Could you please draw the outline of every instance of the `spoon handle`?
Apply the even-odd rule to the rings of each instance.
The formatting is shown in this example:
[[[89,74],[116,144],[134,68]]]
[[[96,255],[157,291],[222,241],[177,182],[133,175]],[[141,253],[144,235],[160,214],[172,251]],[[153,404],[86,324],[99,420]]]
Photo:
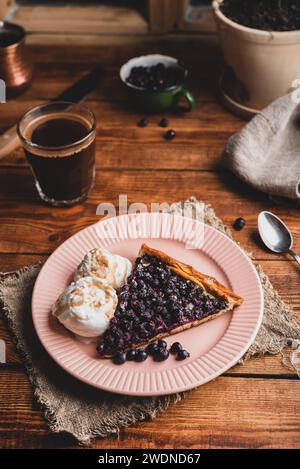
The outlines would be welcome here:
[[[290,254],[294,259],[295,260],[297,261],[300,266],[300,256],[295,253],[294,251],[290,250],[289,252]]]

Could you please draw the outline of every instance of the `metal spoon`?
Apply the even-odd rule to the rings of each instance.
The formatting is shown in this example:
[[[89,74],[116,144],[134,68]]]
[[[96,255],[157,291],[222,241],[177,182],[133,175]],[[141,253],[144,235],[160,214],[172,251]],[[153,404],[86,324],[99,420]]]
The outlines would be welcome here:
[[[258,230],[261,238],[265,245],[272,251],[276,253],[287,253],[291,255],[298,263],[300,266],[300,257],[291,249],[293,245],[293,239],[292,235],[285,224],[275,215],[268,211],[264,211],[259,214],[258,219]]]

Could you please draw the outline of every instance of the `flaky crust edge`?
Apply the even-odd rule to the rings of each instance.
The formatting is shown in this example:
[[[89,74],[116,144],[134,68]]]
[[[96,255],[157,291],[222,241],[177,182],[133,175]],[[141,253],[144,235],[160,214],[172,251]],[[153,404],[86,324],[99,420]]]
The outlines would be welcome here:
[[[233,309],[234,307],[242,304],[244,300],[241,296],[239,296],[223,285],[214,278],[199,272],[191,266],[183,263],[169,256],[163,252],[149,247],[145,243],[140,247],[139,256],[146,254],[152,255],[159,258],[169,266],[174,272],[183,277],[194,282],[202,287],[211,294],[224,298],[228,305],[226,309],[222,310],[217,313],[189,323],[184,324],[164,333],[161,333],[146,341],[135,344],[130,348],[124,350],[124,352],[144,346],[166,337],[176,334],[214,319]],[[113,355],[102,355],[102,358],[111,358]]]
[[[152,255],[159,258],[168,265],[169,268],[179,275],[201,286],[209,293],[224,298],[229,305],[236,306],[241,305],[244,301],[242,297],[236,294],[216,280],[215,278],[199,272],[191,266],[181,262],[169,256],[163,252],[149,247],[149,246],[144,243],[141,247],[139,252],[139,256],[146,254]]]

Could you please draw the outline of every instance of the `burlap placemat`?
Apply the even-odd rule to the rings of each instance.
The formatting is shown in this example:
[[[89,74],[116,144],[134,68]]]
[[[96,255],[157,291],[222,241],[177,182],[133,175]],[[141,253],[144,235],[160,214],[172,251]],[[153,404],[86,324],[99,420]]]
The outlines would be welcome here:
[[[1,309],[8,321],[18,348],[21,353],[34,389],[34,394],[43,408],[51,430],[55,432],[69,432],[81,443],[88,444],[92,438],[98,436],[105,437],[118,432],[120,428],[148,419],[152,419],[171,404],[184,398],[185,393],[159,397],[135,398],[106,393],[88,386],[74,379],[55,364],[42,347],[33,329],[30,307],[32,288],[42,265],[33,265],[1,277],[0,282],[0,297]],[[258,355],[281,353],[286,346],[291,347],[285,357],[285,365],[297,371],[296,360],[300,345],[300,327],[293,318],[292,310],[283,302],[260,267],[256,267],[263,286],[265,301],[265,308],[263,322],[255,341],[243,359]],[[216,216],[212,208],[193,198],[186,202],[202,218],[204,209],[204,222],[230,236],[230,232]],[[174,204],[171,212],[181,213],[182,204]]]

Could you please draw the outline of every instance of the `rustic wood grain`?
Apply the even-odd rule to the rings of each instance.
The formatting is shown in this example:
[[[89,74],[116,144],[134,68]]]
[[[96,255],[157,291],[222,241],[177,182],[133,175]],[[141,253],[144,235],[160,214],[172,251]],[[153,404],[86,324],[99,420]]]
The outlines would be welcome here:
[[[30,52],[33,62],[38,64],[44,62],[66,64],[66,57],[69,64],[93,64],[99,61],[105,65],[112,66],[135,56],[153,52],[170,55],[183,59],[189,70],[196,71],[201,81],[202,75],[221,68],[221,53],[218,43],[218,38],[214,35],[201,34],[193,35],[169,34],[167,38],[163,36],[142,35],[138,38],[133,35],[116,34],[112,35],[94,35],[88,34],[72,35],[46,34],[40,33],[27,36],[27,43],[30,47]]]
[[[220,377],[217,381],[213,381],[191,392],[186,399],[170,407],[167,412],[157,417],[154,421],[140,424],[121,430],[119,438],[99,439],[92,444],[96,448],[178,448],[286,448],[299,446],[300,403],[299,382],[290,379],[234,378]],[[0,375],[0,418],[1,423],[0,438],[2,447],[8,448],[71,447],[75,442],[67,436],[49,435],[45,421],[36,402],[32,400],[32,391],[25,373],[14,370],[3,370]]]
[[[36,194],[31,174],[21,149],[0,162],[0,272],[9,271],[46,259],[51,252],[73,233],[99,220],[95,210],[100,202],[112,202],[118,207],[119,194],[128,194],[128,204],[138,201],[146,204],[148,210],[152,202],[174,202],[194,195],[210,204],[227,225],[231,226],[236,217],[243,216],[246,220],[246,227],[240,232],[233,232],[234,239],[254,254],[283,298],[300,314],[299,267],[285,255],[275,256],[263,249],[257,237],[256,219],[259,210],[271,210],[283,218],[293,231],[296,251],[300,246],[299,205],[273,199],[250,188],[219,167],[219,160],[225,143],[230,135],[242,127],[244,122],[223,109],[217,100],[216,87],[220,64],[220,56],[215,37],[197,36],[168,36],[168,40],[158,37],[140,36],[138,40],[132,36],[100,36],[78,35],[80,42],[74,48],[72,35],[67,39],[53,35],[46,34],[29,36],[30,54],[35,65],[35,79],[31,87],[21,96],[7,103],[0,117],[0,132],[14,123],[22,113],[36,104],[50,99],[88,71],[92,64],[102,62],[106,72],[100,84],[88,97],[87,104],[97,115],[97,167],[95,188],[86,203],[67,209],[55,209],[42,204]],[[217,380],[191,393],[186,400],[172,407],[155,421],[137,425],[121,431],[120,439],[95,440],[92,447],[105,448],[142,448],[299,447],[299,383],[295,374],[282,366],[281,356],[269,356],[252,360],[244,365],[238,365]],[[170,54],[184,59],[191,71],[188,86],[196,95],[197,106],[194,112],[180,117],[169,115],[170,127],[177,129],[177,137],[171,143],[163,140],[163,129],[157,126],[158,116],[150,116],[150,125],[141,130],[136,123],[143,114],[128,107],[127,99],[118,80],[118,69],[125,60],[146,50]],[[35,401],[20,356],[17,352],[4,320],[0,319],[0,337],[5,340],[7,348],[7,365],[0,365],[0,446],[17,448],[26,447],[69,447],[75,444],[69,436],[50,434],[39,406]]]
[[[173,17],[172,10],[173,10],[172,5],[172,0],[148,0],[147,10],[148,10],[149,25],[149,29],[152,33],[157,34],[167,33],[172,27],[172,21]]]
[[[100,202],[111,202],[118,207],[120,194],[128,194],[128,205],[134,202],[145,203],[150,210],[150,203],[171,203],[175,201],[184,200],[192,195],[209,203],[215,208],[217,215],[223,219],[224,223],[231,227],[237,216],[243,216],[248,224],[242,231],[234,233],[235,239],[240,242],[259,259],[274,259],[274,255],[262,249],[257,237],[257,216],[260,210],[272,210],[282,217],[294,232],[295,248],[300,244],[300,228],[297,210],[292,206],[278,205],[267,197],[251,189],[228,173],[200,171],[165,171],[125,170],[117,169],[105,170],[98,169],[95,187],[87,201],[83,204],[68,209],[57,209],[41,204],[35,190],[31,173],[27,167],[11,168],[2,167],[0,171],[0,221],[1,249],[3,253],[15,252],[22,253],[49,253],[70,235],[100,219],[95,213]],[[285,260],[288,255],[282,255],[278,257]],[[157,160],[162,157],[158,153]],[[101,160],[102,155],[96,156]],[[166,153],[164,159],[168,158]]]
[[[137,153],[136,148],[136,143],[132,142],[121,142],[117,145],[112,144],[111,139],[106,142],[104,136],[98,137],[96,143],[97,154],[99,155],[96,162],[99,169],[111,169],[115,168],[124,169],[138,169],[152,170],[155,162],[155,169],[183,170],[188,168],[191,170],[197,170],[200,168],[203,170],[221,170],[218,167],[220,156],[224,148],[225,135],[206,135],[201,144],[186,142],[182,142],[178,145],[172,147],[172,151],[168,152],[167,158],[161,158],[161,154],[166,151],[166,143],[163,138],[163,132],[158,130],[159,135],[156,142],[145,142],[140,147]],[[0,166],[13,167],[28,166],[21,147],[15,152],[4,159],[0,160]],[[154,119],[155,126],[158,119]]]
[[[98,119],[97,123],[98,135],[99,140],[111,137],[111,133],[115,131],[114,138],[119,138],[121,142],[133,141],[133,139],[145,139],[149,142],[161,142],[164,129],[158,128],[157,121],[160,116],[154,116],[149,119],[151,125],[142,129],[137,126],[138,118],[144,113],[137,113],[132,109],[127,101],[113,100],[109,102],[105,101],[103,95],[103,101],[93,101],[91,98],[86,100],[87,105],[92,109]],[[225,119],[226,115],[219,103],[206,101],[205,103],[198,98],[199,104],[199,110],[193,114],[186,114],[179,117],[172,115],[169,118],[171,125],[178,129],[178,133],[175,144],[189,142],[191,145],[196,143],[199,138],[205,138],[206,134],[220,137],[227,138],[234,132],[240,129],[243,123],[235,117]],[[40,104],[44,100],[31,98],[30,100],[11,101],[6,107],[6,119],[2,123],[2,131],[6,127],[15,124],[19,117],[30,108]],[[115,86],[119,88],[120,84],[117,82]],[[74,83],[73,79],[69,84]],[[126,132],[123,131],[125,126]]]
[[[91,34],[95,33],[102,34],[124,33],[141,34],[148,32],[148,26],[146,21],[140,12],[132,8],[122,7],[118,6],[98,5],[79,6],[73,5],[34,5],[19,5],[11,19],[25,28],[27,32],[32,33],[71,33],[76,34],[87,33]]]

